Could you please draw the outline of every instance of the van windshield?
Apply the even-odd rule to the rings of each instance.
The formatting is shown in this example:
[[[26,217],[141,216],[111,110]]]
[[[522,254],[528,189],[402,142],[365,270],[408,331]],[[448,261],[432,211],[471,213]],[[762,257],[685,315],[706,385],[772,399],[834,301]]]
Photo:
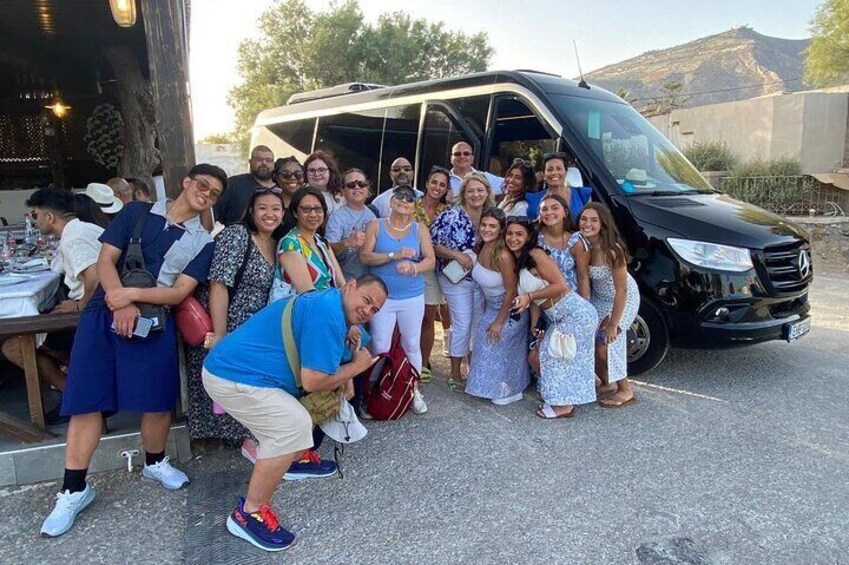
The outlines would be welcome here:
[[[715,192],[697,171],[676,148],[630,105],[564,95],[552,94],[551,98],[561,114],[614,177],[625,194],[675,195],[685,193],[706,193]]]

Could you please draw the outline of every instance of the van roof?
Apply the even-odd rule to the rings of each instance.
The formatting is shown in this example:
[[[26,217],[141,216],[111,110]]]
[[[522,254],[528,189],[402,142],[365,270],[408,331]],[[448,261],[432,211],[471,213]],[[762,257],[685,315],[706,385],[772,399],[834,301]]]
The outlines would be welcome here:
[[[436,79],[401,85],[372,89],[358,92],[342,93],[335,87],[323,90],[333,94],[325,97],[311,97],[309,93],[294,95],[296,103],[278,107],[262,111],[257,117],[257,121],[315,110],[330,109],[341,105],[356,104],[420,94],[502,83],[513,83],[522,85],[536,94],[567,94],[587,98],[594,98],[625,103],[621,98],[599,87],[592,86],[588,89],[579,87],[577,81],[546,73],[529,70],[519,71],[489,71],[454,77]],[[350,85],[339,85],[346,88]]]

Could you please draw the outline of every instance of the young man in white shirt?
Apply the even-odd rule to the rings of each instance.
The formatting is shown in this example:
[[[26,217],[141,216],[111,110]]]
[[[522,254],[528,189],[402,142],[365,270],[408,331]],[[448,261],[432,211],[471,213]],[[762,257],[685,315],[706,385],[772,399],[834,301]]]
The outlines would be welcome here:
[[[58,189],[44,189],[34,192],[25,204],[32,209],[31,216],[38,230],[45,236],[53,235],[60,239],[51,266],[54,273],[65,276],[63,281],[68,288],[67,299],[58,304],[50,313],[65,313],[81,311],[97,284],[96,264],[101,245],[98,239],[103,230],[100,226],[80,221],[76,216],[73,196],[69,191]],[[36,356],[39,373],[46,383],[61,391],[65,388],[65,374],[61,369],[62,364],[67,366],[75,330],[50,333]],[[23,368],[20,338],[14,337],[6,340],[2,345],[2,353],[12,363]],[[46,424],[55,424],[68,420],[59,416],[60,403],[45,415]]]

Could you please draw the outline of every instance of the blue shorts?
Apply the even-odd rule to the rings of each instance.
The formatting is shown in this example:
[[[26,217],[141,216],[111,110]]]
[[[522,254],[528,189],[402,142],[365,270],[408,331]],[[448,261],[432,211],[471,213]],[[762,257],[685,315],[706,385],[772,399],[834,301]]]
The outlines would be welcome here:
[[[144,340],[134,341],[119,337],[111,330],[112,314],[106,307],[95,307],[82,312],[71,354],[65,390],[63,394],[61,414],[67,416],[100,412],[114,413],[118,411],[147,412],[171,412],[175,407],[179,391],[179,374],[176,338],[173,317],[168,318],[164,332]]]

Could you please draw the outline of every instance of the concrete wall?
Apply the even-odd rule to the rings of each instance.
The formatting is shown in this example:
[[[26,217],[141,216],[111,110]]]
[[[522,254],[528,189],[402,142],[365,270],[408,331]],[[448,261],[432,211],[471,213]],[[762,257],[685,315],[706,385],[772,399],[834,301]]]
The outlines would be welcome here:
[[[742,159],[792,157],[801,160],[804,173],[831,172],[842,167],[846,140],[847,108],[849,104],[849,93],[815,92],[802,92],[678,110],[666,115],[653,117],[649,120],[677,146],[682,150],[695,141],[723,141]]]

